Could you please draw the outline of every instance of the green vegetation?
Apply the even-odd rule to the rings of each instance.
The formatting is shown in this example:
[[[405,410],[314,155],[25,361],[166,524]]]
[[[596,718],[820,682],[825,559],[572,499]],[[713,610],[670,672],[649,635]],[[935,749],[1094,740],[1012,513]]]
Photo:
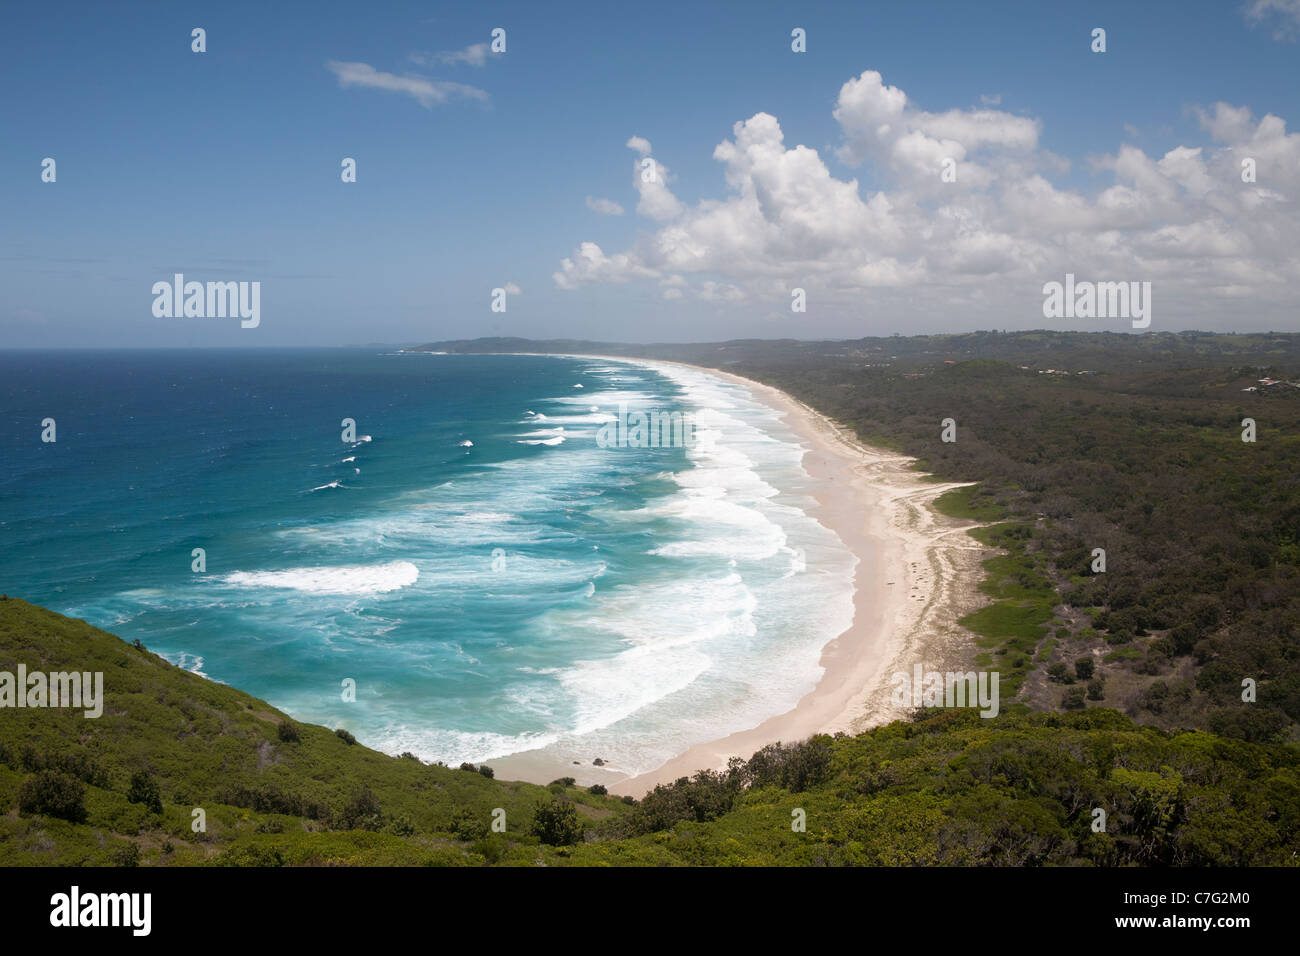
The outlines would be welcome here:
[[[871,864],[1124,865],[1288,864],[1300,850],[1300,750],[1289,744],[1245,742],[1202,732],[1171,733],[1137,726],[1114,710],[1006,715],[987,720],[968,710],[926,711],[856,737],[839,735],[765,747],[750,758],[653,789],[642,801],[614,798],[561,777],[550,789],[385,755],[343,742],[327,728],[295,723],[296,741],[280,738],[288,718],[254,697],[190,674],[91,626],[12,599],[0,603],[0,669],[104,670],[106,710],[96,721],[58,709],[0,710],[0,849],[0,862],[12,864],[285,866],[289,865],[867,865]],[[1107,832],[1091,832],[1093,808],[1107,810]],[[206,832],[193,831],[194,809],[205,814]],[[806,815],[806,832],[792,828],[798,809]],[[503,810],[505,832],[492,825]],[[1166,685],[1164,701],[1179,693]]]
[[[514,855],[527,854],[539,841],[528,835],[537,803],[554,798],[543,786],[494,781],[482,772],[469,773],[376,752],[326,728],[296,723],[263,701],[176,668],[150,652],[77,621],[11,598],[0,602],[0,670],[15,672],[20,661],[31,670],[103,671],[106,709],[98,720],[67,709],[0,709],[0,863],[111,865],[127,844],[135,844],[141,865],[175,864],[482,863],[485,855],[460,837],[474,819],[473,841],[487,835],[494,808],[504,809]],[[620,799],[572,789],[559,798],[578,812],[583,830],[595,819],[631,812]],[[195,808],[204,811],[207,832],[193,831]]]

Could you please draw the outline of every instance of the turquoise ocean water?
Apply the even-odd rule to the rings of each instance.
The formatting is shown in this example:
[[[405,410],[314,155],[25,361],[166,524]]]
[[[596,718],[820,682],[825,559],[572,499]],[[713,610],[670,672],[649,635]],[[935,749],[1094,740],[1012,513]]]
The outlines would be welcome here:
[[[355,350],[0,352],[0,414],[8,451],[0,462],[0,589],[136,640],[180,666],[255,694],[304,721],[348,728],[368,746],[450,762],[481,761],[540,746],[585,763],[601,755],[615,772],[646,772],[691,745],[751,726],[790,707],[817,682],[820,648],[850,622],[853,559],[834,534],[813,520],[797,438],[743,387],[695,370],[569,357],[442,355]],[[601,448],[595,432],[620,407],[691,413],[698,438],[689,448]],[[56,419],[57,442],[39,440],[45,418]],[[195,547],[206,552],[206,571],[191,570]],[[356,682],[356,702],[343,701],[342,681]],[[355,419],[355,440],[343,441],[344,418]]]

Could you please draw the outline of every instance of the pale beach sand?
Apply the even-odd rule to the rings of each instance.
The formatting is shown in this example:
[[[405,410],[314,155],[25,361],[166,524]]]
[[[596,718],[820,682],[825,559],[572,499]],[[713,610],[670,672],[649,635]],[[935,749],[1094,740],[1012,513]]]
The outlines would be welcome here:
[[[639,796],[656,785],[702,770],[721,768],[732,756],[748,757],[769,742],[802,740],[815,733],[856,732],[905,716],[890,700],[891,676],[920,662],[929,670],[946,670],[970,663],[974,655],[972,635],[957,625],[958,618],[988,601],[976,591],[981,575],[980,561],[992,553],[964,532],[978,524],[946,518],[930,508],[934,498],[961,484],[933,482],[912,468],[915,459],[861,444],[846,430],[778,389],[716,369],[687,366],[747,386],[757,399],[777,410],[807,448],[802,467],[816,480],[812,516],[835,533],[859,559],[855,572],[854,617],[850,627],[824,647],[820,662],[825,671],[816,686],[791,709],[747,730],[692,747],[655,770],[632,777],[593,776],[591,766],[563,765],[539,750],[490,760],[498,778],[544,783],[563,775],[606,784],[612,793]],[[682,364],[606,356],[581,356],[654,365]]]

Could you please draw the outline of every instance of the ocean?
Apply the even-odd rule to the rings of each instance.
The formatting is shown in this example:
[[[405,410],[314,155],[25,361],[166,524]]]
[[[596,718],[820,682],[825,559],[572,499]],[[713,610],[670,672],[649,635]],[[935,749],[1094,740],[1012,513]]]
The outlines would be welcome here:
[[[807,512],[812,502],[798,437],[742,386],[698,370],[591,358],[386,352],[379,349],[0,352],[0,416],[8,440],[0,468],[0,589],[143,644],[180,667],[255,694],[300,720],[349,729],[364,745],[458,765],[540,747],[587,765],[600,756],[613,774],[648,772],[690,746],[747,728],[792,707],[820,678],[819,652],[851,622],[854,556]],[[596,436],[620,408],[689,414],[696,436],[687,447],[606,447]],[[45,419],[54,419],[55,442],[42,441]]]

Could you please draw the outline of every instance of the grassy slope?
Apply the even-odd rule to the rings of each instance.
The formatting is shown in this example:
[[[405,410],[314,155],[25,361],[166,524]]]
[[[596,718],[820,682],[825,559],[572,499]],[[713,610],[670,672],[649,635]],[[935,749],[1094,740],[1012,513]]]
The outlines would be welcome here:
[[[276,729],[286,716],[246,693],[199,678],[85,623],[12,599],[0,602],[0,670],[103,670],[108,705],[98,721],[60,710],[0,710],[0,864],[111,864],[132,841],[144,864],[291,864],[799,864],[1294,863],[1300,850],[1300,751],[1294,745],[1246,743],[1197,732],[1173,734],[1136,726],[1114,711],[1093,709],[1072,715],[1032,714],[982,720],[970,712],[945,712],[826,742],[828,757],[801,793],[770,783],[757,784],[718,804],[720,777],[679,785],[644,802],[676,807],[656,832],[646,832],[642,807],[556,785],[550,788],[504,782],[349,745],[325,728],[299,724],[300,742],[280,742]],[[86,787],[87,821],[80,824],[17,812],[19,786],[41,755],[89,755],[100,785]],[[238,789],[295,796],[337,811],[368,786],[382,809],[371,830],[330,829],[327,821],[234,807],[220,798]],[[588,838],[572,847],[547,847],[529,834],[536,805],[555,799],[575,804]],[[148,770],[160,784],[164,808],[161,815],[126,800],[131,774]],[[507,810],[507,834],[482,833],[494,807]],[[197,805],[207,810],[208,831],[201,839],[190,831],[190,810]],[[1108,833],[1091,832],[1093,807],[1108,810]],[[791,830],[792,811],[807,813],[807,832]]]
[[[83,623],[11,598],[0,603],[0,670],[15,671],[20,660],[31,670],[103,671],[106,703],[100,719],[85,719],[80,710],[0,709],[0,745],[10,756],[0,767],[0,863],[107,863],[127,835],[139,842],[145,862],[158,862],[164,842],[174,845],[166,863],[208,862],[238,842],[265,843],[280,847],[287,862],[472,862],[465,846],[450,837],[459,810],[486,824],[494,808],[504,808],[510,832],[526,827],[539,800],[550,797],[545,787],[491,780],[478,774],[387,756],[358,744],[349,745],[326,728],[298,723],[299,743],[280,742],[277,725],[288,718],[269,704],[233,688],[192,675],[143,650]],[[104,786],[87,786],[88,822],[82,826],[58,820],[20,818],[15,810],[23,770],[15,765],[23,745],[40,754],[86,753],[105,775]],[[240,788],[290,795],[331,808],[343,807],[366,787],[376,796],[386,825],[407,817],[417,833],[411,840],[386,832],[307,833],[325,826],[322,822],[233,807],[220,800]],[[125,797],[132,773],[150,771],[159,784],[165,809],[161,820]],[[626,811],[622,802],[569,789],[565,795],[601,815]],[[191,811],[196,806],[207,811],[207,840],[199,840],[191,830]],[[283,834],[257,834],[259,824],[263,830],[282,828]]]

